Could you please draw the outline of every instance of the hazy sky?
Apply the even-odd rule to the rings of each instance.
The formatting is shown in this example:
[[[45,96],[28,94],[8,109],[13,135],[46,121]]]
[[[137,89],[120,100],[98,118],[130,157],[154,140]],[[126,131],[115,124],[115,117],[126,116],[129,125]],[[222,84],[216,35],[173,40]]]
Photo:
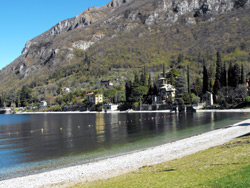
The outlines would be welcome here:
[[[112,0],[1,0],[0,5],[0,16],[1,20],[0,25],[0,69],[1,69],[10,63],[19,56],[27,41],[39,35],[48,30],[59,22],[66,19],[74,17],[82,12],[91,6],[102,6],[106,4]]]

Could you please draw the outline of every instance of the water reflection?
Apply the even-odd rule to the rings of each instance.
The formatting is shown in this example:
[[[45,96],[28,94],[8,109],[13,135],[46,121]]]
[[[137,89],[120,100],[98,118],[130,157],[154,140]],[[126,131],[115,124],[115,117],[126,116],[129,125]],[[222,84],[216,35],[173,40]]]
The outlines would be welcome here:
[[[105,142],[105,137],[104,130],[105,132],[104,127],[105,127],[104,114],[96,114],[96,120],[95,125],[97,136],[97,141],[98,143]]]
[[[117,113],[113,114],[59,114],[55,115],[51,114],[43,115],[26,115],[0,116],[0,160],[0,174],[6,171],[2,169],[9,169],[15,166],[19,168],[25,164],[34,164],[30,162],[41,162],[46,163],[45,160],[58,159],[69,156],[82,156],[77,160],[86,160],[101,156],[105,156],[153,146],[176,140],[211,130],[236,122],[242,119],[247,119],[249,115],[245,116],[239,113],[190,113],[185,114],[151,113],[146,113],[120,114]],[[16,121],[9,120],[16,119]]]

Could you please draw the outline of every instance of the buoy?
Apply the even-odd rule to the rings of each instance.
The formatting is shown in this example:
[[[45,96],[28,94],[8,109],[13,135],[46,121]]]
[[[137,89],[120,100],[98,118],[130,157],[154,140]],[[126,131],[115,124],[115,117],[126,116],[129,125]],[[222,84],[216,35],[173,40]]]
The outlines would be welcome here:
[[[244,115],[247,115],[246,111],[245,113],[244,111]]]

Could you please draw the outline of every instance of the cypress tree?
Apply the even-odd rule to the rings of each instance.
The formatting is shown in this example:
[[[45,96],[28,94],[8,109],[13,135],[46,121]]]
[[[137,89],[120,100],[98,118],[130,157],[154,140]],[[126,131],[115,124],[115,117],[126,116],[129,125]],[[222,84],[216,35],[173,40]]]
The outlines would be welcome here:
[[[205,94],[208,90],[208,73],[205,65],[203,65],[203,84],[202,93]]]
[[[241,79],[240,84],[245,85],[246,83],[246,78],[244,69],[244,65],[242,63],[241,68]]]
[[[222,68],[221,63],[222,63],[221,58],[221,56],[219,52],[217,52],[217,55],[216,68],[215,83],[213,89],[215,95],[217,95],[218,91],[221,89],[222,85],[221,86],[222,80],[221,82],[222,78],[221,79],[222,75],[221,72]]]
[[[227,75],[225,62],[224,61],[224,65],[222,69],[222,74],[221,85],[225,87],[227,86]]]
[[[233,81],[234,83],[233,79],[234,81],[233,75],[234,77],[233,73],[233,69],[231,61],[229,66],[228,73],[228,86],[233,87]]]
[[[151,75],[149,72],[148,81],[148,87],[151,87],[152,86]]]
[[[182,98],[186,92],[187,90],[187,84],[185,76],[181,75],[177,78],[176,87],[176,97],[178,98]]]
[[[165,63],[163,63],[163,78],[167,77],[166,76],[166,72]]]
[[[130,81],[126,81],[125,87],[126,101],[127,102],[131,101],[129,100],[132,92],[132,82]]]
[[[190,80],[189,69],[189,65],[187,65],[187,81],[188,89],[188,93],[190,93]]]
[[[241,72],[240,68],[238,64],[235,64],[233,68],[233,75],[232,73],[233,79],[233,80],[232,84],[233,82],[232,86],[234,87],[236,87],[240,84],[241,74],[240,76]]]

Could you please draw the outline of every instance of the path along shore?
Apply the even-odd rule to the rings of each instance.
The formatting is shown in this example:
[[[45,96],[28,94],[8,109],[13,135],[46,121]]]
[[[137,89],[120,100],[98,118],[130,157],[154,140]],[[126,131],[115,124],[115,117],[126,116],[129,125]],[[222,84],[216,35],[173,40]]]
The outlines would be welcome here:
[[[64,187],[71,186],[77,183],[88,181],[93,181],[99,179],[111,178],[118,175],[136,170],[143,166],[156,164],[175,159],[188,155],[219,145],[223,144],[237,137],[250,133],[250,119],[228,126],[225,128],[219,129],[185,139],[140,151],[95,162],[51,171],[8,180],[0,181],[0,187],[30,188],[39,187]]]

